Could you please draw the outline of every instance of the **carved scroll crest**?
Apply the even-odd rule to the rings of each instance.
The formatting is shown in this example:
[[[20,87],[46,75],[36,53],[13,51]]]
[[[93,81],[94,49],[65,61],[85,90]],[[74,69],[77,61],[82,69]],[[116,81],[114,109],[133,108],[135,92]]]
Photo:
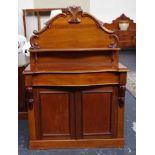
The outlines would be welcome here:
[[[82,24],[82,18],[89,18],[94,21],[95,24],[96,22],[97,28],[98,28],[105,32],[105,33],[109,34],[109,44],[106,46],[109,48],[114,48],[118,47],[119,42],[118,38],[114,33],[112,30],[107,29],[104,25],[104,23],[100,21],[90,14],[83,11],[80,6],[71,6],[64,9],[62,9],[62,13],[61,13],[57,15],[51,19],[46,23],[44,28],[39,31],[33,31],[34,35],[30,38],[31,50],[35,49],[39,49],[44,48],[39,41],[41,37],[40,35],[46,31],[46,30],[51,29],[52,29],[52,26],[53,22],[59,18],[63,17],[64,18],[68,21],[69,24]]]

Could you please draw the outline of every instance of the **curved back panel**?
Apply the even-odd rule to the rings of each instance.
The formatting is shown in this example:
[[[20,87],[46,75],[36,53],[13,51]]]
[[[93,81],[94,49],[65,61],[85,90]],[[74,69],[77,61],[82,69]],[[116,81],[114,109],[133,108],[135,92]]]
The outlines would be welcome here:
[[[35,31],[34,30],[34,35],[32,36],[30,40],[31,46],[31,50],[36,49],[40,50],[49,49],[72,49],[77,48],[75,49],[82,48],[113,48],[117,47],[117,43],[118,41],[117,36],[113,34],[113,31],[106,29],[103,25],[103,23],[91,15],[82,11],[80,7],[69,7],[65,9],[64,9],[63,13],[59,14],[47,22],[45,27],[40,31],[39,32]]]

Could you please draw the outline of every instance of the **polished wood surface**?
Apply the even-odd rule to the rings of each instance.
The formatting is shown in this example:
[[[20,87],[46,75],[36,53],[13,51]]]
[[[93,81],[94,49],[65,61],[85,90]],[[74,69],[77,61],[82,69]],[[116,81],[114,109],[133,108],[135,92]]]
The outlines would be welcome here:
[[[111,138],[116,136],[116,127],[117,105],[115,104],[115,100],[117,100],[116,95],[115,87],[104,86],[102,87],[96,88],[83,90],[82,93],[82,99],[81,97],[82,103],[82,107],[81,114],[83,117],[83,130],[82,128],[83,133],[82,134],[83,138],[107,138]]]
[[[115,72],[101,72],[97,73],[74,73],[76,74],[70,73],[69,74],[63,73],[59,73],[47,74],[49,73],[43,74],[37,74],[33,75],[33,78],[32,78],[28,76],[25,78],[31,78],[31,80],[25,82],[27,83],[29,82],[35,86],[85,86],[98,85],[115,84],[119,84],[119,73]],[[97,79],[95,78],[98,77]],[[78,77],[78,81],[77,79]]]
[[[82,11],[80,7],[67,7],[63,13],[58,15],[54,18],[47,22],[46,26],[38,32],[35,32],[30,41],[31,45],[30,54],[30,65],[24,70],[25,82],[27,93],[28,112],[29,122],[29,149],[66,148],[104,147],[122,147],[124,144],[124,128],[123,124],[124,120],[124,102],[127,68],[119,64],[119,55],[118,40],[117,36],[113,34],[113,31],[106,29],[103,24],[91,15]]]
[[[124,49],[129,48],[136,48],[136,23],[133,23],[135,22],[124,14],[121,15],[121,16],[112,21],[112,23],[105,23],[104,25],[105,27],[110,29],[114,31],[114,33],[118,36],[119,40],[119,47]],[[125,21],[129,23],[129,26],[127,30],[125,31],[121,31],[119,27],[119,23],[122,21]]]
[[[67,50],[57,51],[52,51],[44,52],[46,51],[34,52],[34,50],[31,54],[31,70],[34,70],[35,72],[40,71],[49,71],[49,70],[54,72],[61,71],[69,71],[73,72],[78,71],[97,70],[100,70],[106,68],[118,68],[118,49],[114,49],[110,51],[102,48],[103,49],[98,48],[100,49],[91,49],[83,50],[79,49],[75,51],[76,50]],[[59,65],[57,65],[57,62],[59,62]]]
[[[77,148],[79,149],[84,148],[104,148],[102,147],[109,148],[114,148],[118,147],[119,148],[124,146],[124,139],[122,138],[111,138],[109,139],[89,139],[67,140],[38,140],[34,140],[30,141],[29,148],[32,149],[42,149],[57,148],[55,149]]]
[[[39,122],[40,133],[39,133],[41,138],[46,139],[50,138],[51,139],[68,139],[75,138],[75,130],[73,122],[74,123],[75,122],[74,109],[74,102],[73,93],[66,90],[67,91],[63,91],[55,89],[51,89],[47,88],[45,89],[41,88],[43,89],[37,89],[39,99],[40,107],[38,111],[39,112],[40,110],[39,117],[40,117]]]

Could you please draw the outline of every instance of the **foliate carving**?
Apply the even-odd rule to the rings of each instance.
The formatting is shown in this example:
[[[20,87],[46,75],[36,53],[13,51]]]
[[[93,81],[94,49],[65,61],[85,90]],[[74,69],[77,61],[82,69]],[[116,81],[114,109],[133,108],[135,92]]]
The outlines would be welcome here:
[[[119,106],[123,106],[125,102],[125,92],[126,88],[125,85],[120,85],[119,90],[118,94],[119,93],[118,101],[119,99]]]
[[[27,87],[26,90],[27,98],[28,108],[31,109],[32,109],[33,105],[33,100],[34,102],[33,95],[33,88],[31,87]]]
[[[70,14],[71,17],[68,22],[70,23],[77,24],[81,22],[81,21],[78,17],[79,14],[83,12],[80,6],[72,6],[68,7],[66,11],[68,11],[65,13]]]

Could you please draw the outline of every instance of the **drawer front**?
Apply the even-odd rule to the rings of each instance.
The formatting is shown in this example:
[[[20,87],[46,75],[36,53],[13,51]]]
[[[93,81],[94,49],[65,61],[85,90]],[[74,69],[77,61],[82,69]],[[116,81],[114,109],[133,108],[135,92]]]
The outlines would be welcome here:
[[[33,81],[32,85],[35,86],[86,86],[97,85],[114,84],[118,84],[119,82],[119,73],[113,72],[102,72],[100,73],[90,73],[72,74],[37,74],[33,76]]]

